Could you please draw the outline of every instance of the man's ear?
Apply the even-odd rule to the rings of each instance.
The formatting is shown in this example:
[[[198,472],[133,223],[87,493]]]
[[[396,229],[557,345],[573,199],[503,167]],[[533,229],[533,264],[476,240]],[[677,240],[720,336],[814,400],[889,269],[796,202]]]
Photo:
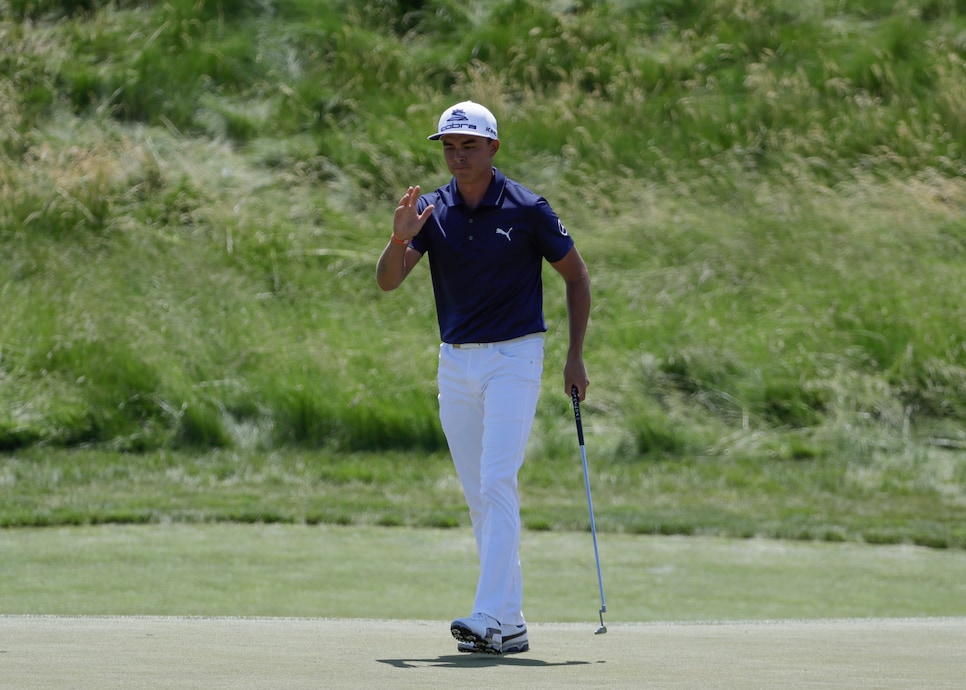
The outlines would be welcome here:
[[[499,149],[500,145],[500,141],[497,139],[491,139],[490,142],[491,151],[491,155],[495,155]]]

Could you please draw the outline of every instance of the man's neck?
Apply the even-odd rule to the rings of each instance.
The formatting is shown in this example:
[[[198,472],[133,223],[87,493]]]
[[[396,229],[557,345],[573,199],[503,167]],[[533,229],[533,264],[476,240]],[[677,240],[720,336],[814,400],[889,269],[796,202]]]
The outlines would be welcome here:
[[[491,170],[490,175],[479,181],[460,183],[457,179],[457,189],[465,205],[471,209],[475,209],[482,201],[496,173]]]

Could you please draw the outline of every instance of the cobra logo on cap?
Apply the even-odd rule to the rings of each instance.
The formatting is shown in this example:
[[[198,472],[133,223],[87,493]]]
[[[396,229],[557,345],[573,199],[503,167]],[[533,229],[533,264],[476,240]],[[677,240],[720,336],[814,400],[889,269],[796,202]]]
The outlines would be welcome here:
[[[476,124],[472,122],[463,109],[455,108],[447,119],[447,123],[439,128],[441,133],[446,131],[467,129],[476,131],[478,128]]]

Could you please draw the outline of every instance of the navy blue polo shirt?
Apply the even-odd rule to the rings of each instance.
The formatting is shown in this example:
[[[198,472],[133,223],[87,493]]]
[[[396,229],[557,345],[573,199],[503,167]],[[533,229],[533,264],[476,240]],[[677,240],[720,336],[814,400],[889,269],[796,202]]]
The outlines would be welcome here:
[[[411,242],[413,248],[423,254],[428,252],[441,338],[446,343],[498,342],[546,330],[543,308],[542,261],[556,262],[563,258],[575,244],[547,201],[494,168],[494,177],[480,205],[469,210],[458,193],[456,180],[418,199],[417,208],[419,213],[430,204],[435,204],[434,212]]]

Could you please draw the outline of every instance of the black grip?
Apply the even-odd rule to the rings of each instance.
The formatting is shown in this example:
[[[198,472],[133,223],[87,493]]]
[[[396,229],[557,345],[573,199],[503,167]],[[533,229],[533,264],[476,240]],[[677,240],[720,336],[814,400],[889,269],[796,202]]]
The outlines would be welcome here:
[[[579,389],[574,384],[571,391],[574,414],[578,437],[579,445],[583,446],[584,442],[579,401]]]

